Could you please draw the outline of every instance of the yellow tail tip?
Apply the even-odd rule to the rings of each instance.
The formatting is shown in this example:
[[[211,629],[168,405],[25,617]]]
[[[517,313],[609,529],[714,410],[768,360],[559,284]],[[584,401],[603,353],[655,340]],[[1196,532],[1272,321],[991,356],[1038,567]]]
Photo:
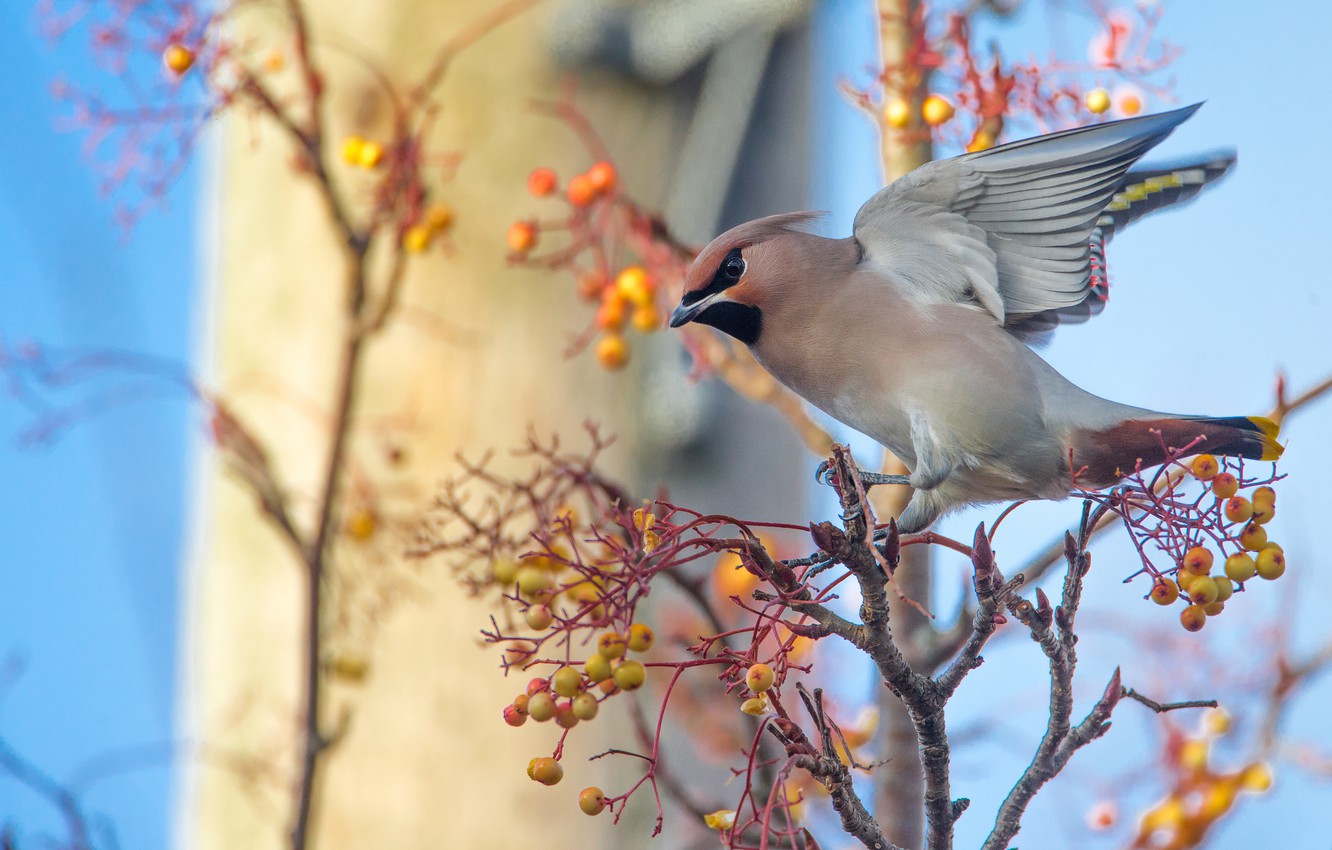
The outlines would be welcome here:
[[[1279,424],[1265,417],[1256,416],[1247,418],[1265,437],[1265,446],[1260,461],[1273,461],[1279,459],[1284,451],[1284,447],[1275,441],[1279,431]]]

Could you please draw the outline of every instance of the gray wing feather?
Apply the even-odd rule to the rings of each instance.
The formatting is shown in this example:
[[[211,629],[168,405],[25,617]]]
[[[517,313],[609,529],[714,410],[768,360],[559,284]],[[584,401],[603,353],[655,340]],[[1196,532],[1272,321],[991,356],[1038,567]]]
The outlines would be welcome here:
[[[1035,315],[1079,307],[1094,291],[1092,234],[1134,162],[1200,108],[1194,105],[1179,110],[1060,132],[927,164],[891,184],[867,201],[856,216],[854,232],[869,262],[911,296],[924,299],[977,302],[1014,331]]]

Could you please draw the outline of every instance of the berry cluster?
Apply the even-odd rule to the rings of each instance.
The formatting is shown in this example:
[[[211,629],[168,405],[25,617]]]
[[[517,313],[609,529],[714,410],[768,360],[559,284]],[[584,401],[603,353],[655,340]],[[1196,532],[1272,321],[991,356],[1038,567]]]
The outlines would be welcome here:
[[[1275,517],[1275,476],[1246,477],[1242,463],[1205,454],[1195,456],[1184,473],[1184,465],[1175,460],[1152,484],[1135,475],[1128,486],[1112,493],[1112,506],[1123,517],[1143,561],[1143,571],[1153,577],[1149,598],[1163,607],[1183,602],[1179,622],[1188,631],[1202,630],[1208,618],[1221,614],[1236,592],[1242,592],[1255,577],[1271,582],[1283,576],[1287,565],[1282,547],[1268,538],[1267,524]],[[1144,547],[1147,542],[1154,542],[1174,563],[1167,569],[1157,569]],[[1204,484],[1202,492],[1190,497],[1186,490],[1189,477]]]
[[[1218,769],[1212,763],[1212,745],[1231,730],[1231,718],[1221,709],[1211,709],[1204,717],[1196,734],[1186,734],[1173,727],[1169,727],[1165,750],[1166,763],[1171,775],[1171,783],[1167,796],[1142,814],[1131,847],[1140,849],[1187,848],[1201,845],[1209,829],[1233,808],[1241,792],[1260,794],[1269,790],[1274,782],[1271,769],[1262,761],[1255,761],[1233,770]]]

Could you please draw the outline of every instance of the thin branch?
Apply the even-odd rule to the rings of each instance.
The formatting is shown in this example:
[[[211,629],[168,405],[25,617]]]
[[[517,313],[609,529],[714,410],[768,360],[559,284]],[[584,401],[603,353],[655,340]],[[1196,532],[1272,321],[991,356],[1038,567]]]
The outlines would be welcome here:
[[[1164,703],[1157,702],[1139,693],[1132,688],[1124,687],[1121,691],[1121,698],[1128,698],[1140,703],[1158,714],[1181,709],[1192,708],[1218,708],[1218,701],[1214,699],[1210,700],[1193,700]]]

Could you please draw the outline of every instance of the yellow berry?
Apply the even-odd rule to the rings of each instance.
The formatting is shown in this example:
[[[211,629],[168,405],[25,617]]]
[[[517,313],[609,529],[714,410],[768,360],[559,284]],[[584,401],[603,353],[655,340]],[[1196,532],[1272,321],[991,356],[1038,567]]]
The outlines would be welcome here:
[[[1224,735],[1230,731],[1232,723],[1230,715],[1222,708],[1212,708],[1205,712],[1202,719],[1203,728],[1210,736],[1219,736]]]
[[[887,125],[895,129],[904,129],[911,123],[912,116],[910,102],[901,97],[890,100],[884,107],[884,119]]]
[[[1256,793],[1263,793],[1271,789],[1273,782],[1273,775],[1271,770],[1265,763],[1255,763],[1247,766],[1241,773],[1240,781],[1243,788],[1248,791]]]
[[[545,757],[531,759],[528,768],[529,777],[543,785],[552,786],[558,783],[563,778],[563,769],[561,764],[553,758]]]
[[[775,674],[771,667],[764,663],[757,663],[749,667],[746,676],[746,686],[756,694],[764,692],[772,688],[775,683]]]
[[[1207,616],[1201,605],[1193,604],[1184,608],[1180,615],[1180,621],[1182,626],[1187,630],[1193,632],[1201,630],[1205,624]]]
[[[1212,491],[1218,499],[1228,499],[1236,494],[1239,485],[1236,477],[1232,474],[1228,472],[1221,472],[1212,477]]]
[[[1265,529],[1257,523],[1250,522],[1241,532],[1238,539],[1241,546],[1250,551],[1260,551],[1267,545],[1267,534]]]
[[[1187,551],[1181,563],[1182,569],[1196,575],[1205,575],[1210,571],[1214,561],[1213,553],[1207,548],[1203,546],[1195,546]]]
[[[626,691],[632,691],[642,686],[645,680],[645,667],[639,662],[635,660],[624,660],[616,667],[613,673],[613,680],[616,686]]]
[[[573,714],[580,720],[589,721],[595,718],[599,709],[599,702],[593,694],[588,692],[583,692],[574,697],[571,704]]]
[[[551,687],[557,695],[564,697],[573,697],[584,690],[582,675],[573,667],[565,666],[556,671],[551,677]]]
[[[181,44],[170,44],[163,53],[163,62],[170,71],[177,75],[183,75],[191,68],[195,60],[195,52]]]
[[[1191,466],[1191,470],[1194,476],[1200,480],[1207,481],[1216,476],[1220,469],[1218,461],[1213,455],[1207,454],[1199,454],[1193,460]]]
[[[604,682],[612,677],[612,669],[609,660],[598,652],[590,656],[584,666],[584,670],[589,680],[593,682]]]
[[[341,148],[341,156],[346,163],[354,165],[359,164],[361,156],[361,148],[365,144],[365,140],[358,136],[353,135],[344,138]]]
[[[1261,525],[1270,522],[1275,514],[1275,505],[1271,503],[1259,503],[1255,501],[1252,505],[1252,521]]]
[[[661,325],[661,315],[654,305],[648,304],[634,308],[631,321],[633,328],[641,333],[649,333],[658,329]]]
[[[1199,605],[1204,605],[1216,601],[1219,593],[1216,582],[1209,576],[1198,576],[1189,583],[1187,593],[1190,601]]]
[[[402,239],[403,248],[410,253],[421,253],[428,249],[432,238],[432,231],[427,225],[417,224],[408,228],[404,233]]]
[[[554,578],[549,571],[540,567],[528,565],[520,567],[517,572],[516,583],[521,594],[528,597],[533,597],[554,588]]]
[[[1219,615],[1224,609],[1224,603],[1220,601],[1213,601],[1202,606],[1204,613],[1210,617]]]
[[[653,644],[655,635],[651,627],[645,624],[637,623],[630,626],[627,639],[627,649],[636,652],[646,652]]]
[[[1176,572],[1175,579],[1180,591],[1187,596],[1189,585],[1201,575],[1181,569]]]
[[[581,790],[578,799],[578,804],[581,811],[591,817],[599,814],[607,807],[607,800],[602,790],[594,786]]]
[[[382,160],[384,151],[380,143],[372,141],[364,141],[360,146],[357,164],[366,169],[372,169],[378,166]]]
[[[356,541],[363,542],[372,537],[377,529],[378,525],[377,519],[373,511],[366,509],[355,511],[347,520],[346,527],[348,535]]]
[[[597,640],[598,653],[608,659],[616,659],[624,655],[627,645],[625,638],[617,632],[612,631],[601,634]]]
[[[502,585],[509,585],[514,583],[517,577],[519,570],[518,563],[504,557],[493,562],[491,566],[491,571],[493,579],[498,583]]]
[[[1212,575],[1210,577],[1215,584],[1218,590],[1216,601],[1224,603],[1232,597],[1234,590],[1234,585],[1229,577],[1222,575]]]
[[[761,694],[758,696],[745,699],[739,708],[742,712],[752,716],[760,716],[766,713],[769,709],[770,703],[765,694]]]
[[[1238,553],[1227,557],[1224,568],[1226,575],[1234,582],[1244,582],[1253,577],[1256,571],[1255,559],[1247,553]]]
[[[525,618],[529,627],[537,631],[542,631],[549,627],[553,620],[553,613],[549,605],[539,604],[529,607],[525,613]]]
[[[1250,501],[1244,497],[1236,495],[1230,498],[1225,502],[1224,511],[1226,518],[1232,522],[1248,522],[1254,514],[1254,507]]]
[[[955,110],[950,101],[939,95],[935,94],[927,96],[922,104],[921,111],[923,120],[930,126],[939,126],[953,117]]]
[[[1111,103],[1109,94],[1104,88],[1096,88],[1087,92],[1084,99],[1086,107],[1089,111],[1095,114],[1101,114],[1107,111],[1110,107]]]
[[[638,265],[631,265],[620,271],[616,277],[615,284],[616,293],[627,302],[640,306],[651,305],[655,284],[651,277],[643,267]]]
[[[1285,573],[1286,565],[1284,553],[1278,549],[1269,547],[1259,551],[1256,560],[1256,572],[1258,576],[1266,580],[1274,580],[1281,577]]]
[[[598,363],[607,370],[618,370],[626,365],[631,355],[627,344],[623,337],[617,334],[607,334],[598,341],[595,350],[595,356]]]
[[[1275,506],[1276,494],[1274,489],[1269,486],[1263,486],[1254,490],[1252,494],[1252,500],[1255,506],[1260,505]]]
[[[553,718],[556,713],[556,702],[554,696],[548,692],[542,691],[529,696],[527,710],[532,719],[539,722],[544,722]]]
[[[1149,595],[1153,602],[1163,606],[1169,605],[1173,603],[1178,599],[1179,593],[1178,586],[1173,582],[1166,579],[1158,579],[1153,582],[1153,585]]]

